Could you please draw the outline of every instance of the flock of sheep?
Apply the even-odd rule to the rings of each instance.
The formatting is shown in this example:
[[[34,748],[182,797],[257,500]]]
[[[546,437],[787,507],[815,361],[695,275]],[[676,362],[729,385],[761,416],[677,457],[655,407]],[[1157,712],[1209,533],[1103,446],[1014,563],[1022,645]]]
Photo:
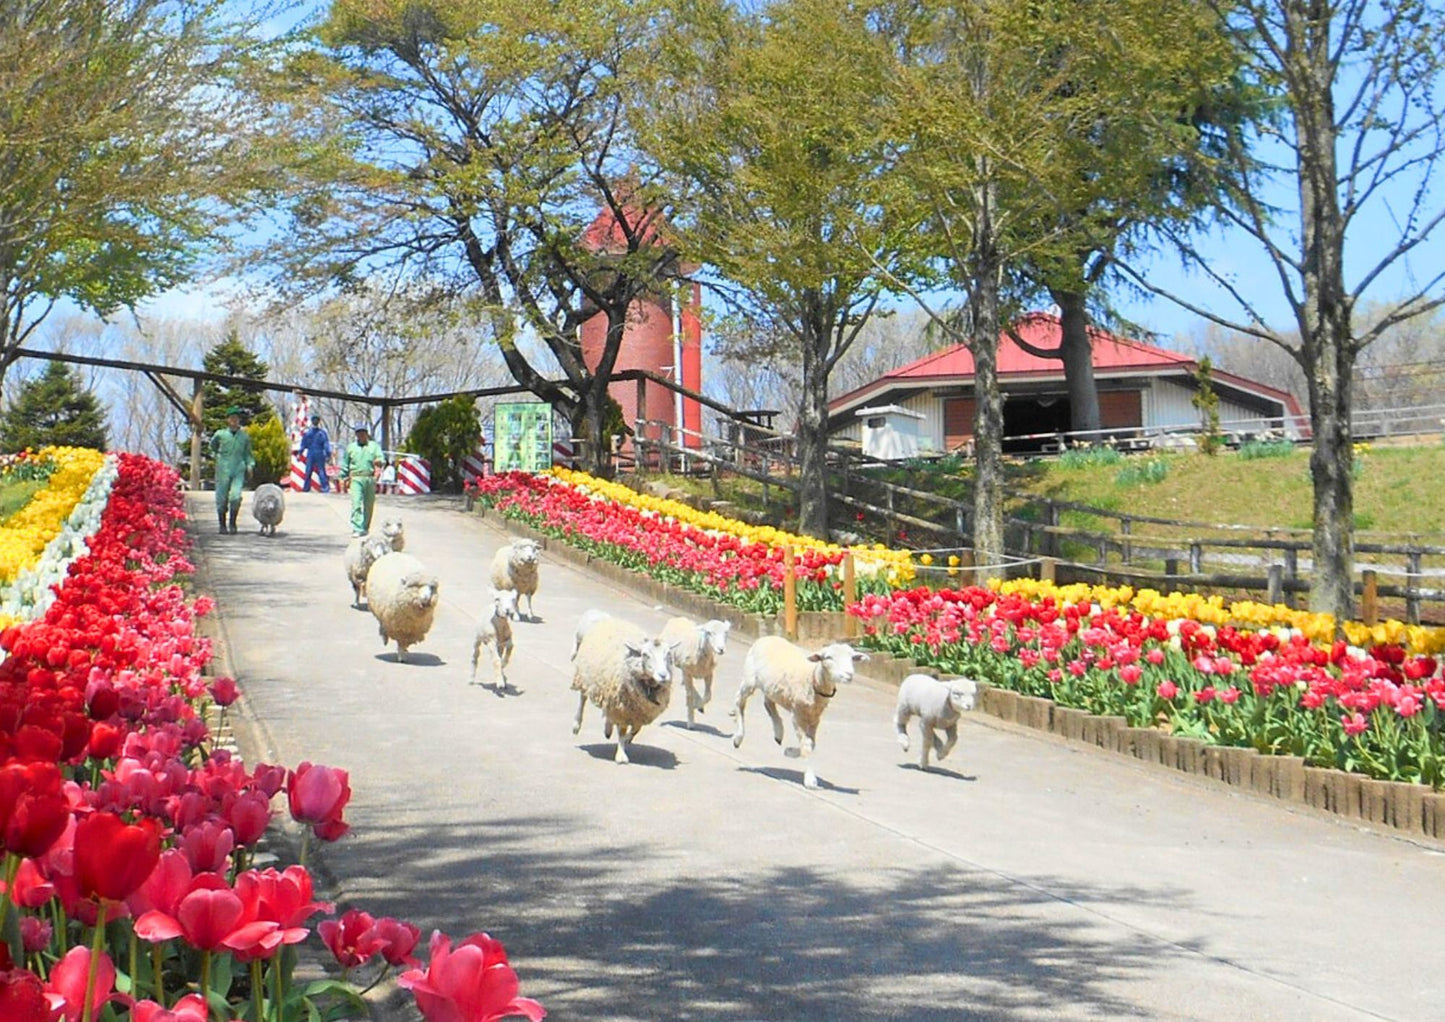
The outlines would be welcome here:
[[[669,619],[657,635],[602,611],[592,609],[581,616],[574,637],[572,689],[579,695],[572,733],[578,734],[589,701],[602,712],[604,738],[616,737],[615,762],[628,763],[627,745],[668,708],[674,683],[684,688],[688,728],[711,700],[715,670],[725,651],[730,624],[716,619],[699,624],[683,616]],[[784,741],[783,710],[789,714],[804,767],[804,786],[819,787],[811,761],[819,723],[838,687],[853,681],[856,663],[868,657],[845,643],[832,643],[812,653],[778,636],[756,639],[744,659],[742,681],[730,712],[735,721],[732,745],[739,748],[745,736],[745,708],[753,695],[760,695],[778,745]],[[383,643],[397,642],[399,660],[405,660],[408,647],[422,641],[431,625],[438,600],[438,580],[415,558],[401,552],[405,542],[401,520],[390,516],[382,522],[380,536],[355,538],[343,555],[356,606],[364,599],[377,620]],[[499,689],[509,689],[506,673],[515,649],[512,623],[520,618],[524,597],[528,620],[536,620],[533,603],[539,584],[539,544],[523,538],[500,548],[492,560],[489,598],[472,642],[471,680],[474,684],[485,653]],[[893,724],[903,751],[910,749],[909,725],[919,718],[922,743],[919,765],[927,769],[931,752],[942,760],[955,746],[960,715],[973,708],[977,686],[967,678],[947,682],[916,673],[900,685]]]

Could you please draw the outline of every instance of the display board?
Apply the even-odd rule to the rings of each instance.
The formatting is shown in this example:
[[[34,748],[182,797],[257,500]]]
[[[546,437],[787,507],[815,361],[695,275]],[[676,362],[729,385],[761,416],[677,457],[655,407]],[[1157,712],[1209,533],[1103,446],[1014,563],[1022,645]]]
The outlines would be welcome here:
[[[552,467],[552,408],[545,402],[498,403],[494,408],[493,436],[494,471],[544,472]]]

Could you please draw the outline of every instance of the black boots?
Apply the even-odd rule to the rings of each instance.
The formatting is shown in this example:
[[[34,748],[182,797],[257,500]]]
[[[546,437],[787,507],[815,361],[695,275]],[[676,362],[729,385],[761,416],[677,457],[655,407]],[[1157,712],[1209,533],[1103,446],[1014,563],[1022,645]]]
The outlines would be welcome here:
[[[227,534],[228,532],[225,510],[218,508],[217,512],[218,516],[219,530],[220,534]]]
[[[237,520],[240,508],[240,504],[238,502],[230,504],[228,530],[230,534],[237,534]]]

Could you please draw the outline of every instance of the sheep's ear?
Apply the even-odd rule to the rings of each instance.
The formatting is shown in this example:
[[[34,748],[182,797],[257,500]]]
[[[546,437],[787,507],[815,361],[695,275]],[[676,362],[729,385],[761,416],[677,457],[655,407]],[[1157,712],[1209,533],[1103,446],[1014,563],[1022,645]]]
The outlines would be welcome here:
[[[677,642],[672,642],[666,647],[668,651],[672,653],[676,653],[681,647],[681,643]]]
[[[824,659],[821,653],[812,653],[807,658],[808,661],[813,662],[820,662]]]
[[[865,653],[855,651],[853,654],[853,658],[854,662],[861,662],[870,660],[869,656]]]
[[[644,651],[642,646],[630,641],[624,641],[624,648],[628,655],[634,657],[638,657],[642,656]]]

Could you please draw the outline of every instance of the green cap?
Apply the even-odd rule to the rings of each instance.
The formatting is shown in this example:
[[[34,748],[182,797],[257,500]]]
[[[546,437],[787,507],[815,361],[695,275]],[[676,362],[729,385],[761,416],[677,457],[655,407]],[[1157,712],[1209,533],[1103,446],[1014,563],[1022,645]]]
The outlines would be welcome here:
[[[239,417],[242,413],[242,409],[237,406],[232,406],[227,409],[226,414],[228,417],[234,415]]]

